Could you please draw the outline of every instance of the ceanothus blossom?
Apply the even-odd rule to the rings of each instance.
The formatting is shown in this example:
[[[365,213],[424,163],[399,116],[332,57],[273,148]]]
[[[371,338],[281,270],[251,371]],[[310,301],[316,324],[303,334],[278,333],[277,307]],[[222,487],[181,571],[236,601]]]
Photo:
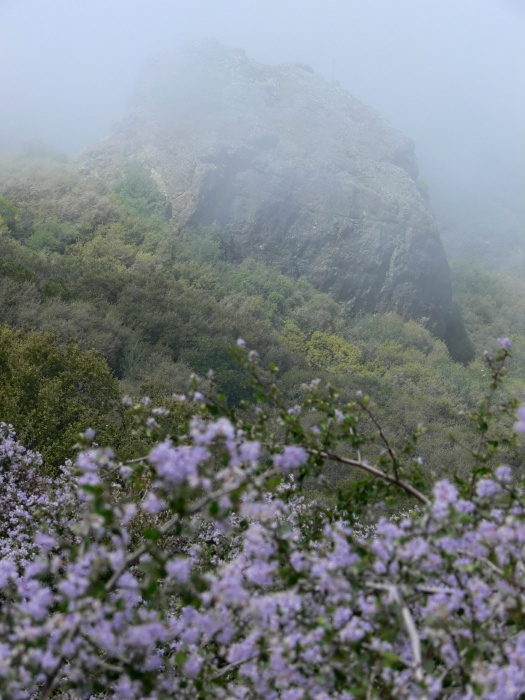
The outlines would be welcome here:
[[[307,459],[307,452],[303,447],[295,445],[290,445],[285,447],[282,454],[274,455],[273,460],[276,467],[283,471],[289,471],[303,465]]]
[[[53,482],[40,475],[41,459],[19,445],[8,426],[0,428],[0,483],[2,487],[0,546],[0,696],[8,698],[88,697],[93,700],[158,698],[205,699],[346,700],[356,697],[455,700],[478,697],[516,700],[525,693],[525,586],[525,520],[522,490],[513,486],[511,469],[504,466],[478,480],[467,499],[448,480],[435,483],[431,505],[382,519],[368,527],[350,524],[352,514],[304,496],[292,472],[308,466],[308,450],[301,444],[286,444],[266,450],[264,443],[225,417],[209,422],[200,415],[191,422],[187,439],[160,441],[143,460],[145,488],[135,500],[111,451],[89,448]],[[264,453],[270,463],[269,474],[282,480],[270,493],[259,461]],[[115,497],[114,479],[120,479],[120,498]],[[136,534],[145,518],[142,540]]]
[[[166,440],[152,449],[149,455],[149,461],[153,464],[158,475],[162,478],[164,483],[173,485],[177,485],[186,480],[196,485],[198,480],[198,466],[209,458],[209,454],[206,449],[199,446],[194,447],[188,446],[174,446],[170,440]]]
[[[519,433],[525,433],[525,406],[521,406],[518,410],[518,420],[514,426],[515,431]]]

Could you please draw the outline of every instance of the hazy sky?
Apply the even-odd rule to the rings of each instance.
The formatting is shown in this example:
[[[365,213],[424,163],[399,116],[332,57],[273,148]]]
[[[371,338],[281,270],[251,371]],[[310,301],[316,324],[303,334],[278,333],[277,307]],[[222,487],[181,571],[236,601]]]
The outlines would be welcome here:
[[[462,179],[474,175],[497,179],[525,164],[525,0],[0,0],[0,150],[16,150],[26,139],[39,138],[71,153],[101,138],[122,118],[142,61],[150,53],[170,51],[189,40],[213,36],[225,44],[244,48],[255,59],[271,64],[287,61],[308,63],[320,74],[338,81],[361,100],[379,109],[393,125],[415,140],[423,175]]]

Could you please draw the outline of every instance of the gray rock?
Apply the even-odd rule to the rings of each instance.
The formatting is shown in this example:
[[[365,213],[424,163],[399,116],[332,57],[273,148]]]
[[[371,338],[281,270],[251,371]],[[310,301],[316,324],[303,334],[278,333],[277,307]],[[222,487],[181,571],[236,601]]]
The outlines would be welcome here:
[[[128,117],[109,139],[83,158],[83,169],[97,173],[130,157],[144,164],[171,203],[172,217],[178,227],[217,224],[224,233],[224,248],[229,259],[258,258],[292,276],[305,275],[319,289],[329,293],[351,313],[392,311],[418,321],[446,342],[453,357],[462,362],[472,359],[473,351],[452,298],[449,269],[433,214],[417,186],[418,172],[413,142],[391,127],[377,111],[361,103],[337,84],[328,82],[303,65],[265,66],[247,58],[243,50],[227,49],[212,40],[189,45],[170,55],[155,57],[144,67]]]

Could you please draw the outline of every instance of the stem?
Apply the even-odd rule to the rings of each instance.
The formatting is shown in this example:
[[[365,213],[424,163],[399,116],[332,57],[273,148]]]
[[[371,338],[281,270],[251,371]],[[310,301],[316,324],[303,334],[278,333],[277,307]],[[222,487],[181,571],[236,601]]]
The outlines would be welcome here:
[[[463,549],[457,549],[458,553],[466,556],[473,559],[480,561],[493,571],[500,577],[504,577],[504,572],[495,564],[485,557],[478,555]]]
[[[481,411],[485,411],[488,416],[496,392],[501,382],[505,369],[505,362],[508,356],[508,352],[506,351],[499,363],[499,367],[494,365],[494,360],[487,356],[487,362],[492,374],[492,380],[489,391],[484,400],[478,409],[477,415],[479,416]],[[477,464],[484,461],[481,457],[481,451],[487,440],[486,432],[480,431],[480,437],[477,449],[473,454]],[[476,471],[473,470],[470,487],[470,497],[472,497],[476,480]]]

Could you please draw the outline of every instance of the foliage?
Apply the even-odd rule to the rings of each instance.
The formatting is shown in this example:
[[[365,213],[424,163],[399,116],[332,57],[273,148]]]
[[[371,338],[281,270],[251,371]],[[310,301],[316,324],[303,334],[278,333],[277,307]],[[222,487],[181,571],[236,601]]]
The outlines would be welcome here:
[[[478,351],[478,360],[463,368],[450,360],[445,346],[420,325],[391,313],[350,317],[332,298],[315,290],[305,278],[290,279],[275,269],[250,259],[236,262],[235,250],[224,231],[215,226],[178,229],[165,211],[167,201],[149,172],[132,160],[111,180],[104,177],[90,178],[45,151],[0,158],[0,212],[5,221],[0,226],[0,321],[23,331],[53,332],[60,344],[76,337],[81,350],[98,349],[120,383],[120,393],[163,397],[186,392],[188,370],[204,375],[214,367],[217,391],[228,395],[231,407],[251,396],[242,373],[227,351],[234,339],[241,336],[260,352],[262,360],[279,365],[282,385],[291,404],[302,398],[301,386],[313,373],[340,386],[345,399],[358,388],[380,397],[378,411],[396,439],[405,438],[418,420],[429,427],[420,448],[429,472],[446,475],[449,463],[463,463],[469,423],[461,416],[474,408],[481,397],[485,370],[480,356],[492,337],[513,334],[512,390],[524,400],[525,332],[522,321],[523,291],[519,283],[462,266],[455,274],[456,292]],[[504,459],[517,468],[522,458],[510,445]],[[446,438],[453,431],[455,443]],[[117,438],[110,443],[117,449]]]
[[[0,436],[0,478],[5,496],[0,509],[1,666],[0,686],[3,697],[60,698],[206,698],[359,699],[517,699],[525,692],[523,587],[524,491],[510,467],[498,465],[493,422],[497,411],[514,417],[516,404],[502,399],[499,392],[510,350],[510,340],[502,337],[497,355],[487,358],[490,388],[480,407],[469,416],[474,431],[474,467],[468,478],[427,483],[417,456],[422,427],[416,428],[407,440],[395,446],[377,420],[371,400],[361,393],[340,406],[336,389],[317,380],[307,386],[302,404],[289,407],[275,381],[276,367],[265,368],[240,340],[235,355],[248,372],[256,401],[249,420],[230,409],[212,393],[205,398],[205,383],[193,378],[193,409],[180,429],[168,436],[160,425],[166,411],[144,403],[138,411],[157,443],[138,459],[121,463],[107,450],[95,446],[91,428],[82,437],[84,449],[56,483],[44,480],[39,471],[39,456],[24,449],[4,424]],[[324,487],[326,466],[332,460],[363,475],[331,505],[303,497],[304,484],[313,480],[319,493]],[[397,505],[391,515],[372,522],[369,517],[381,499]],[[369,450],[376,442],[384,448],[377,460]],[[525,431],[525,406],[515,428]],[[276,413],[281,430],[276,434],[272,415]]]
[[[64,252],[67,246],[76,240],[78,233],[76,228],[72,224],[64,223],[53,217],[40,217],[33,223],[33,232],[28,241],[28,247],[37,251],[48,252]]]
[[[136,163],[129,163],[125,169],[121,177],[117,182],[114,189],[125,211],[130,214],[148,218],[161,219],[167,215],[168,209],[168,204],[166,200],[160,193],[158,187],[141,166]]]
[[[83,352],[73,340],[62,346],[58,345],[53,335],[36,333],[24,334],[3,325],[0,329],[0,412],[3,419],[17,426],[18,433],[28,447],[40,451],[49,466],[59,466],[70,455],[78,433],[87,425],[92,425],[106,442],[115,436],[109,424],[115,420],[115,412],[119,405],[118,386],[103,358],[93,350]]]
[[[336,374],[343,374],[350,371],[357,365],[361,364],[362,360],[362,353],[356,346],[351,344],[337,336],[325,333],[316,330],[312,335],[307,345],[307,359],[311,367],[318,369],[330,369]]]

